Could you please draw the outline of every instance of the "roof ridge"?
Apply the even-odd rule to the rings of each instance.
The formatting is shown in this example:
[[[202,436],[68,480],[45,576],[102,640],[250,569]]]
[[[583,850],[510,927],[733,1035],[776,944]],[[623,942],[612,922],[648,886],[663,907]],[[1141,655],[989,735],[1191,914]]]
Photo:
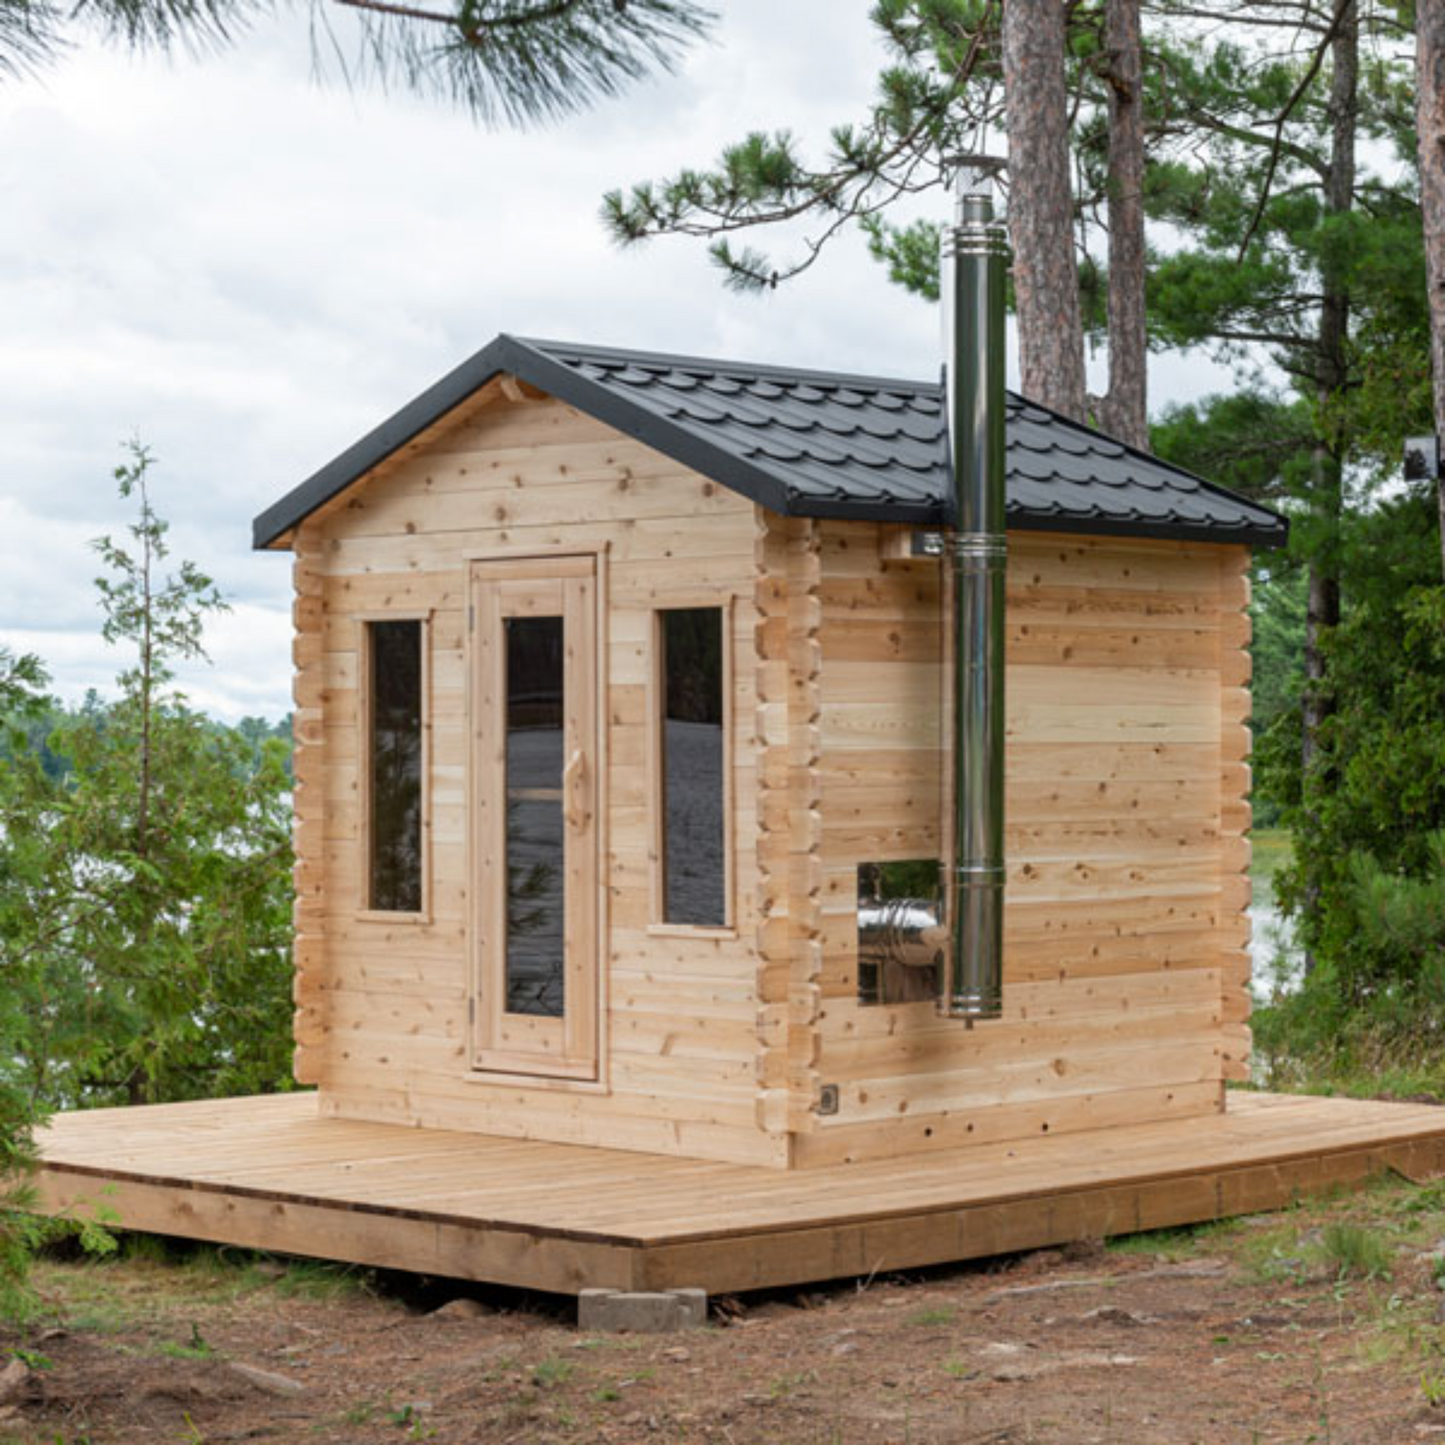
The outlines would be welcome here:
[[[502,333],[514,342],[556,358],[557,352],[604,357],[651,366],[701,367],[709,371],[758,377],[763,375],[792,378],[810,382],[823,382],[833,387],[860,386],[941,395],[943,382],[860,373],[836,372],[818,368],[791,367],[775,363],[759,362],[572,342]]]

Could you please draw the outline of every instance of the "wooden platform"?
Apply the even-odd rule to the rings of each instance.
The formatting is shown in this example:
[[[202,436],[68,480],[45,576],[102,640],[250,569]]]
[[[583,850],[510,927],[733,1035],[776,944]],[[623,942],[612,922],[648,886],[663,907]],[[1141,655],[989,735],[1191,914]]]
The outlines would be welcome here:
[[[62,1115],[45,1132],[40,1186],[47,1210],[108,1211],[114,1223],[140,1230],[566,1293],[592,1285],[629,1289],[700,1286],[713,1293],[863,1275],[1277,1208],[1295,1196],[1392,1170],[1417,1181],[1445,1171],[1445,1108],[1233,1093],[1226,1115],[942,1152],[923,1158],[793,1172],[317,1117],[314,1095],[295,1094]]]

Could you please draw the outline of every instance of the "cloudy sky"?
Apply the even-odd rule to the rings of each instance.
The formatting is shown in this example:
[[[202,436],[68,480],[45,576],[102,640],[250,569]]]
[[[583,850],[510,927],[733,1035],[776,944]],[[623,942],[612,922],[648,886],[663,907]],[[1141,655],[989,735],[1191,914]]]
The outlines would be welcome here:
[[[484,131],[440,105],[317,80],[304,17],[267,23],[229,52],[209,59],[134,60],[98,46],[81,48],[38,78],[0,82],[0,642],[44,657],[63,696],[108,688],[120,660],[99,642],[91,539],[127,524],[111,475],[126,438],[140,437],[158,456],[155,499],[172,524],[175,555],[194,558],[218,580],[234,609],[210,631],[213,666],[184,674],[191,699],[222,717],[289,710],[288,559],[249,551],[250,518],[499,331],[906,375],[935,373],[938,325],[928,306],[895,290],[851,238],[786,290],[761,300],[724,293],[699,244],[676,240],[618,253],[596,220],[603,190],[705,162],[746,129],[789,126],[804,138],[864,112],[879,61],[862,0],[726,0],[724,22],[678,71],[569,123],[523,134]],[[1172,364],[1153,371],[1155,406],[1222,380],[1206,366]]]

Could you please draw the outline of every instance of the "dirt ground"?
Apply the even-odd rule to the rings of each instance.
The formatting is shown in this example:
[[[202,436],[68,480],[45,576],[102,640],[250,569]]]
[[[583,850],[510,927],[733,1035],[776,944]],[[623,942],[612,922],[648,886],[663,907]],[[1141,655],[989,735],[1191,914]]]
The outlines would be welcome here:
[[[841,1283],[818,1290],[716,1301],[710,1327],[672,1336],[584,1336],[573,1328],[568,1303],[140,1239],[105,1261],[48,1259],[36,1272],[42,1308],[29,1327],[3,1337],[0,1440],[40,1445],[153,1445],[157,1442],[716,1442],[720,1445],[790,1445],[794,1442],[1002,1445],[1006,1442],[1335,1442],[1341,1445],[1390,1445],[1445,1436],[1445,1291],[1445,1183],[1420,1189],[1393,1181],[1360,1195],[1198,1230],[1040,1253],[916,1276]]]

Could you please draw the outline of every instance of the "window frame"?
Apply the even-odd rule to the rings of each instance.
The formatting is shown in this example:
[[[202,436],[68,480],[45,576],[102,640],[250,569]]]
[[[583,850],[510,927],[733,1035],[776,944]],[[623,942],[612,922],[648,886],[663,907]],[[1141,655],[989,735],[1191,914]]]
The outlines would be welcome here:
[[[647,699],[648,719],[648,771],[649,921],[646,932],[651,936],[726,940],[737,939],[734,719],[734,626],[736,598],[731,594],[681,592],[654,603],[650,613]],[[665,650],[662,614],[667,611],[714,610],[720,613],[721,638],[722,800],[724,873],[723,886],[724,923],[708,925],[666,921],[666,791],[663,711],[666,697]]]
[[[413,609],[368,611],[352,615],[360,630],[356,674],[358,699],[357,778],[358,814],[358,897],[362,902],[353,915],[358,921],[427,926],[433,921],[432,900],[432,645],[434,609]],[[420,837],[421,907],[417,911],[380,909],[372,906],[373,749],[375,704],[373,682],[373,624],[409,622],[418,623],[420,656],[420,772],[421,804]]]

